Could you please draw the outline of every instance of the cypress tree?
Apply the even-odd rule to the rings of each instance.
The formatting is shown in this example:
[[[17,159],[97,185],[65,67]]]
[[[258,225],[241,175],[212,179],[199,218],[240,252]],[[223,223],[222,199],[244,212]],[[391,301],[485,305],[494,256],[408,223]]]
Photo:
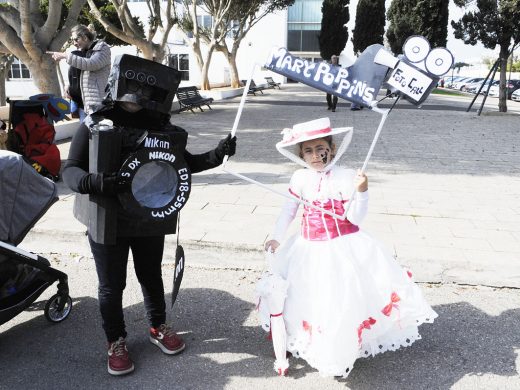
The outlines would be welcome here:
[[[389,25],[386,36],[391,49],[394,54],[398,54],[402,52],[402,47],[407,38],[412,35],[422,35],[428,39],[432,47],[446,46],[448,21],[448,12],[449,0],[393,0],[388,10],[387,17],[389,21]]]
[[[420,20],[420,24],[419,28],[420,34],[428,39],[432,48],[437,47],[445,47],[447,42],[448,27],[449,11],[448,13],[449,0],[418,0],[415,8]]]
[[[318,37],[320,49],[320,54],[323,59],[329,59],[333,55],[339,55],[344,49],[348,39],[348,31],[346,25],[349,20],[349,11],[348,7],[350,0],[324,0],[322,4],[322,15],[321,28]]]
[[[357,7],[355,25],[352,39],[354,52],[358,54],[364,51],[369,46],[377,43],[383,45],[385,21],[385,0],[359,0]]]
[[[387,12],[387,17],[389,24],[386,35],[390,48],[394,54],[398,54],[402,52],[402,47],[407,38],[412,35],[416,35],[420,34],[418,27],[418,17],[415,12],[415,5],[418,0],[393,0]]]

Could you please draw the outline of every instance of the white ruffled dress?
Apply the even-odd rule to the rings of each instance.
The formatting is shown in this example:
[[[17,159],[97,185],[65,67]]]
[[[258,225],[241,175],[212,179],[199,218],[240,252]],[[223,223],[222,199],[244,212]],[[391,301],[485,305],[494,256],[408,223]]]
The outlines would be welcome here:
[[[417,327],[425,322],[432,322],[437,315],[425,300],[418,286],[413,282],[411,273],[401,267],[383,245],[358,227],[367,212],[368,192],[357,194],[347,216],[347,221],[341,221],[311,207],[305,206],[300,233],[290,238],[274,255],[270,271],[287,282],[286,291],[277,291],[277,295],[286,296],[282,312],[287,334],[287,350],[297,357],[301,357],[325,376],[347,376],[351,371],[356,359],[411,345],[416,340],[421,339]],[[353,190],[355,171],[335,166],[328,172],[319,172],[309,169],[298,169],[292,177],[289,190],[293,195],[339,214],[343,214]],[[274,286],[266,273],[257,285],[259,314],[262,326],[267,332],[270,328],[270,314],[267,302]],[[295,218],[299,203],[288,199],[277,222],[273,238],[280,242],[290,223]]]

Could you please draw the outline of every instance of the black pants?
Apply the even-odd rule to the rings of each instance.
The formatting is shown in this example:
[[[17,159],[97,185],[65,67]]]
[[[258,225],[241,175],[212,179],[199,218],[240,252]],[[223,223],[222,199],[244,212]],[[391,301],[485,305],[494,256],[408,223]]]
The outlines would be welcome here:
[[[326,96],[328,107],[335,110],[337,105],[338,99],[338,97],[334,95],[334,96],[330,94],[327,93]]]
[[[137,278],[141,286],[148,318],[150,326],[157,327],[166,321],[164,291],[161,268],[164,245],[164,236],[155,236],[153,237],[118,237],[115,245],[106,245],[93,242],[89,236],[89,241],[94,258],[99,282],[98,296],[104,331],[109,342],[115,341],[120,337],[126,337],[122,303],[123,291],[126,285],[127,268],[129,249],[132,249],[134,267]]]

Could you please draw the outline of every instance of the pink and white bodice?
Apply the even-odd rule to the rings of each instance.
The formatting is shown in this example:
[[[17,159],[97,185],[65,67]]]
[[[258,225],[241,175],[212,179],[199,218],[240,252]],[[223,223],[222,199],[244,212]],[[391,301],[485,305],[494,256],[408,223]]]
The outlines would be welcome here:
[[[355,171],[335,166],[327,172],[320,172],[310,169],[299,169],[292,176],[289,188],[289,192],[297,199],[303,200],[338,215],[343,215],[354,189]],[[301,227],[301,234],[303,238],[313,241],[324,241],[348,234],[357,232],[360,224],[367,213],[368,205],[368,192],[356,193],[355,199],[349,210],[346,220],[334,217],[310,206],[304,204],[304,209]],[[288,200],[284,205],[273,234],[273,238],[280,242],[283,238],[289,225],[296,215],[300,203],[295,200]]]

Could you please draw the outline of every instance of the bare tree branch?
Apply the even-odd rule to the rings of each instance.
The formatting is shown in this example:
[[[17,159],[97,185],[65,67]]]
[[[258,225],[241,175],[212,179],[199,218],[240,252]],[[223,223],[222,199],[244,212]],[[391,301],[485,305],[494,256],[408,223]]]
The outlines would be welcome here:
[[[127,18],[125,15],[124,8],[119,0],[112,0],[112,4],[113,4],[120,20],[122,28],[122,32],[126,35],[126,33],[131,31],[131,27],[128,24]],[[90,0],[87,1],[92,11],[105,28],[106,29],[104,23],[110,23],[103,18],[104,21],[101,20],[102,17],[100,12],[94,2]]]
[[[29,4],[30,0],[19,0],[19,7],[21,26],[21,33],[20,35],[23,45],[29,54],[29,56],[35,59],[40,57],[43,53],[41,49],[37,46],[35,42],[31,24]]]
[[[171,30],[176,23],[177,21],[176,14],[175,5],[173,1],[168,1],[167,4],[165,12],[166,22],[166,27],[164,28],[164,32],[161,41],[161,46],[164,47],[166,46],[168,38],[169,35]]]
[[[163,28],[162,27],[162,20],[161,15],[160,0],[147,0],[147,4],[150,14],[148,37],[149,41],[155,36],[159,27]]]
[[[45,21],[44,20],[42,15],[40,11],[40,1],[38,0],[30,0],[30,13],[32,22],[35,27],[39,27],[43,26]]]
[[[62,8],[62,4],[61,0],[49,0],[49,9],[47,19],[44,25],[38,30],[35,38],[45,46],[50,42],[58,29],[60,21]],[[31,13],[32,16],[32,10]]]
[[[15,30],[18,35],[20,35],[20,16],[18,11],[15,7],[11,6],[5,6],[0,8],[0,18],[4,20],[11,28]]]
[[[3,45],[9,52],[13,54],[23,62],[27,62],[31,60],[26,51],[24,47],[15,30],[10,27],[4,20],[0,18],[0,40]]]
[[[64,24],[60,30],[55,36],[48,46],[51,51],[60,51],[66,41],[70,38],[70,34],[72,27],[78,24],[78,18],[82,8],[86,2],[86,0],[73,0],[70,9],[69,7],[67,18]]]
[[[123,5],[123,9],[127,24],[131,30],[134,35],[139,36],[141,35],[141,31],[139,27],[132,16],[127,4],[127,0],[123,0],[122,5]]]
[[[141,35],[140,29],[134,21],[129,9],[128,8],[126,0],[110,0],[114,6],[120,20],[123,32],[128,35],[133,35],[137,37]],[[93,2],[89,1],[89,5],[92,9]]]
[[[146,59],[161,61],[164,56],[164,45],[167,40],[163,40],[164,44],[158,44],[153,42],[151,37],[148,39],[142,36],[141,32],[137,30],[137,26],[127,6],[126,0],[111,0],[115,7],[122,25],[123,29],[119,29],[103,17],[101,13],[92,0],[88,0],[88,2],[92,12],[107,31],[119,39],[129,44],[137,46]]]
[[[115,1],[113,2],[123,27],[123,31],[112,24],[105,18],[104,18],[99,10],[95,4],[93,0],[88,0],[89,6],[92,12],[107,32],[124,41],[130,43],[137,44],[138,40],[131,35],[126,32],[131,29],[129,27],[126,23],[126,19],[120,5],[117,5]]]

